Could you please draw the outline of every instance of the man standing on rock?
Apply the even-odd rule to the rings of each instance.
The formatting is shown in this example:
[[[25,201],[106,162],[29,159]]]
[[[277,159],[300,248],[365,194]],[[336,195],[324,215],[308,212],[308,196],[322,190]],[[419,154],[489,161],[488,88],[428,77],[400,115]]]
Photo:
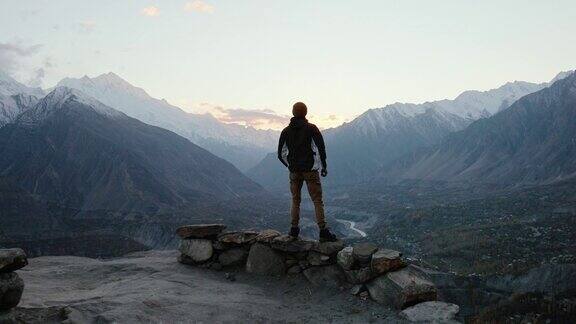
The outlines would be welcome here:
[[[326,153],[324,141],[320,131],[314,124],[309,123],[305,117],[307,113],[307,107],[303,102],[298,102],[293,105],[292,113],[293,117],[289,125],[281,133],[278,146],[278,159],[290,170],[290,187],[292,196],[290,237],[298,238],[300,230],[299,226],[300,214],[301,192],[302,186],[305,181],[315,207],[316,220],[320,230],[320,241],[337,241],[336,236],[330,232],[326,225],[319,170],[321,166],[321,177],[327,177]]]

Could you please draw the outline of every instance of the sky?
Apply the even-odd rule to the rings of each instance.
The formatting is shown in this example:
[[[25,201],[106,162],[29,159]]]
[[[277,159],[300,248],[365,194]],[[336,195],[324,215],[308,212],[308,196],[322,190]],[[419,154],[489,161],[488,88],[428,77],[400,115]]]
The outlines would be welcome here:
[[[367,110],[396,102],[421,102],[451,98],[466,90],[487,90],[515,80],[538,82],[550,81],[559,71],[575,69],[576,63],[576,0],[547,0],[482,0],[373,0],[355,1],[333,0],[91,0],[0,0],[0,67],[24,83],[45,88],[53,86],[64,77],[95,76],[112,71],[158,98],[162,98],[191,112],[209,112],[226,122],[249,124],[261,128],[279,128],[289,116],[293,102],[302,101],[308,105],[310,119],[325,128],[350,120]]]

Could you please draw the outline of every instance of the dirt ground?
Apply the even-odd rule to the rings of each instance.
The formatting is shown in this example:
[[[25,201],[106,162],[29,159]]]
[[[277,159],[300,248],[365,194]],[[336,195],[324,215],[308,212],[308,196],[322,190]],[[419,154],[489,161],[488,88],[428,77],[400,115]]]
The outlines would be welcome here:
[[[272,278],[251,275],[243,272],[233,272],[236,281],[227,280],[225,271],[213,271],[180,264],[176,260],[178,253],[174,251],[150,251],[136,253],[119,259],[101,260],[78,257],[43,257],[31,259],[30,265],[18,272],[27,284],[17,314],[28,314],[29,321],[36,313],[48,313],[67,318],[69,323],[289,323],[363,323],[376,322],[395,323],[400,322],[395,311],[368,300],[362,300],[352,295],[347,291],[331,290],[313,286],[300,275],[294,277]]]

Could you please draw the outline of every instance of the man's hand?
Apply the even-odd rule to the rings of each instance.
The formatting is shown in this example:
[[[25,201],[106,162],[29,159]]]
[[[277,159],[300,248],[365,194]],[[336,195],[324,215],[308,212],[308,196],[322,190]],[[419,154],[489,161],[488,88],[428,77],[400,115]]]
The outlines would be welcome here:
[[[322,169],[321,171],[321,175],[322,177],[326,177],[328,173],[327,169]]]

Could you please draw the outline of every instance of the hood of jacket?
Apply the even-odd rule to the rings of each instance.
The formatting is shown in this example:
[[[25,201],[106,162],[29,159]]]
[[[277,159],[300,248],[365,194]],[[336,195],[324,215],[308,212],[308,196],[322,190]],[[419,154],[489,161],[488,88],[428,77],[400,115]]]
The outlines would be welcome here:
[[[298,117],[292,117],[290,121],[289,127],[294,128],[301,128],[307,124],[308,122],[306,118]]]

